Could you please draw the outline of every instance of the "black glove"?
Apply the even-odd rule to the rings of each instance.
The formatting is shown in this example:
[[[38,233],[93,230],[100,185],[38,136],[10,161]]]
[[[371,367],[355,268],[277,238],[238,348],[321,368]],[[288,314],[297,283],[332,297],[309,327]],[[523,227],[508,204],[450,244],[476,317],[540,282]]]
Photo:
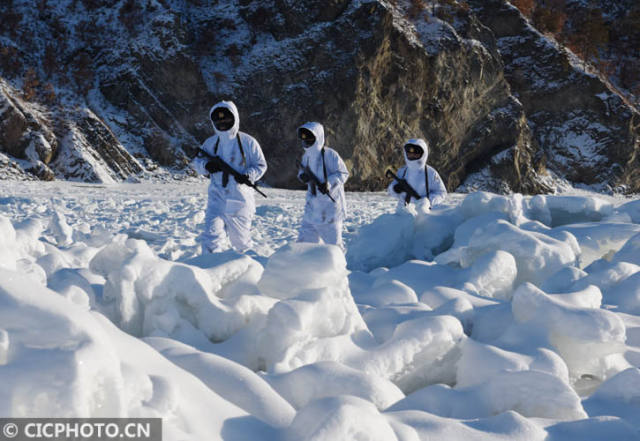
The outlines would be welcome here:
[[[211,174],[221,171],[220,167],[218,162],[214,160],[209,160],[205,166],[206,170]]]
[[[310,180],[310,176],[305,172],[304,172],[300,174],[298,178],[299,178],[301,182],[306,183]]]
[[[327,182],[323,182],[318,184],[318,189],[321,193],[326,195],[329,191]]]
[[[402,184],[398,182],[392,188],[394,192],[399,194],[404,192],[404,189]]]
[[[236,178],[236,182],[237,182],[240,184],[251,185],[252,183],[250,180],[249,176],[245,174],[244,174],[242,175],[241,175]]]

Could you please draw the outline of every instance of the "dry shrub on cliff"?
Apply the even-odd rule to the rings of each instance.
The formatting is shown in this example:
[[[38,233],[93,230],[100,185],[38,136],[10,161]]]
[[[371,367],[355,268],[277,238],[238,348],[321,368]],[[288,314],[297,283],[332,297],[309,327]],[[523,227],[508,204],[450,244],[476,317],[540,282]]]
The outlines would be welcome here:
[[[535,0],[510,0],[510,3],[517,8],[518,8],[521,13],[528,18],[531,18],[534,9],[536,5]]]
[[[562,32],[567,20],[565,0],[547,0],[537,5],[537,6],[534,10],[531,18],[535,27],[543,33],[550,33],[560,40],[562,40]]]
[[[213,74],[216,81],[219,82],[225,81],[227,80],[227,76],[225,73],[217,71],[213,72]]]
[[[57,61],[56,46],[52,44],[47,44],[45,48],[44,56],[42,62],[45,73],[50,76],[55,72],[58,66]]]
[[[94,74],[91,64],[92,60],[89,54],[85,52],[81,52],[72,60],[72,70],[71,70],[77,89],[82,95],[86,95],[86,94],[92,86]]]
[[[136,26],[142,22],[143,11],[139,3],[135,0],[126,0],[121,8],[120,7],[118,18],[128,31],[132,33]]]
[[[36,72],[34,68],[29,68],[26,72],[23,78],[23,82],[22,93],[23,98],[28,101],[32,101],[36,97],[37,89],[40,83]]]
[[[40,93],[42,101],[46,104],[53,104],[55,101],[57,97],[54,86],[50,83],[46,83],[42,89],[41,93]]]
[[[23,77],[22,96],[25,101],[37,101],[46,104],[53,104],[57,97],[54,86],[50,83],[43,84],[40,80],[37,71],[33,68],[29,68],[25,73]]]
[[[569,48],[581,58],[585,65],[590,62],[598,63],[599,59],[599,55],[600,49],[606,46],[609,41],[609,30],[602,13],[600,9],[590,9],[579,15],[575,18],[573,27],[574,31],[569,34],[567,38]]]
[[[3,28],[9,31],[9,34],[13,37],[15,37],[20,26],[23,17],[21,13],[14,12],[10,10],[10,11],[0,13],[0,22]]]
[[[410,19],[414,19],[418,17],[426,7],[424,0],[410,0],[410,5],[407,14]]]
[[[11,46],[4,46],[0,45],[0,69],[5,75],[10,76],[17,76],[21,72],[23,68],[22,61],[22,57],[19,56],[18,51],[15,47]]]

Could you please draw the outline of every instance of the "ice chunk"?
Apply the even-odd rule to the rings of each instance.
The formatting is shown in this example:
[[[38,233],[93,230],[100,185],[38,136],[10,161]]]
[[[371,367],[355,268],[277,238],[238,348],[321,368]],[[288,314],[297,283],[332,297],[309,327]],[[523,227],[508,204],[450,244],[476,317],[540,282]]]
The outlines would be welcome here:
[[[583,268],[589,265],[594,261],[601,258],[608,258],[623,247],[632,237],[640,232],[640,225],[617,223],[584,223],[562,226],[553,230],[558,231],[566,231],[572,234],[576,239],[580,246],[581,252],[579,259],[579,267]]]
[[[136,336],[178,336],[195,330],[214,342],[224,340],[243,327],[256,315],[263,316],[273,301],[264,302],[264,297],[257,295],[248,295],[240,301],[240,296],[245,291],[232,289],[228,285],[236,283],[255,285],[262,272],[260,264],[248,257],[232,253],[226,254],[226,262],[212,268],[205,269],[185,264],[172,262],[158,258],[145,242],[129,239],[124,244],[125,250],[118,250],[116,244],[110,245],[97,254],[91,264],[92,269],[103,273],[108,270],[107,280],[104,287],[102,303],[97,306],[124,330]]]
[[[589,274],[579,268],[572,266],[567,266],[559,270],[546,280],[540,287],[544,292],[562,292],[571,290],[572,285],[578,280],[588,275]]]
[[[461,419],[482,418],[512,410],[526,417],[537,417],[570,420],[583,418],[587,416],[582,407],[579,397],[569,385],[553,375],[537,371],[513,371],[494,376],[490,380],[474,386],[452,389],[445,385],[433,385],[417,391],[391,407],[389,411],[417,409],[433,413],[440,416]]]
[[[417,303],[418,300],[415,291],[408,286],[397,280],[390,280],[376,279],[373,284],[370,290],[357,296],[355,299],[357,303],[370,305],[378,307],[393,304],[404,304]]]
[[[609,202],[597,197],[581,196],[563,196],[547,195],[543,196],[552,218],[551,225],[553,227],[570,224],[599,221],[613,213],[613,205]]]
[[[125,393],[119,357],[110,341],[89,313],[48,290],[43,286],[17,273],[0,269],[0,319],[3,329],[4,362],[0,374],[0,412],[4,415],[17,417],[36,416],[61,417],[120,416],[127,415],[127,397]]]
[[[381,410],[402,399],[404,395],[399,388],[389,381],[371,374],[348,367],[336,362],[324,361],[303,366],[292,371],[280,374],[268,374],[265,378],[271,385],[297,409],[304,407],[310,402],[320,398],[343,395],[353,395],[372,403]]]
[[[511,441],[542,441],[546,439],[546,432],[536,423],[513,411],[508,411],[491,417],[464,421],[441,417],[424,411],[411,410],[409,411],[386,412],[385,414],[388,418],[406,426],[412,427],[421,439],[480,441],[494,441],[498,440]]]
[[[369,224],[361,226],[357,236],[349,245],[346,256],[350,270],[369,271],[382,266],[395,266],[401,264],[409,258],[414,234],[414,217],[407,213],[396,213],[382,215]]]
[[[598,309],[570,306],[549,296],[531,284],[527,283],[519,287],[513,296],[512,311],[516,322],[527,327],[529,331],[543,336],[566,362],[573,381],[585,375],[603,379],[620,370],[620,365],[612,365],[609,356],[619,355],[624,351],[625,333],[625,325],[619,317],[610,311]]]
[[[454,299],[466,299],[474,308],[479,307],[496,304],[497,302],[494,300],[476,295],[470,294],[463,290],[442,286],[437,286],[423,292],[420,296],[420,302],[424,303],[432,308],[437,308],[447,302]]]
[[[615,263],[620,262],[625,262],[640,265],[640,234],[636,234],[628,240],[622,248],[612,257],[611,261]]]
[[[285,441],[325,441],[348,440],[375,441],[398,441],[395,433],[385,418],[381,415],[373,404],[357,397],[349,396],[323,398],[312,402],[298,412],[292,424],[285,432]]]
[[[624,419],[630,424],[634,425],[636,430],[640,431],[640,370],[634,367],[624,370],[601,384],[598,388],[584,403],[585,408],[588,412],[590,416],[611,415],[617,416]]]
[[[609,440],[624,441],[636,441],[638,438],[638,430],[627,422],[621,419],[609,416],[604,416],[575,421],[555,424],[546,428],[548,435],[544,441],[561,441],[570,440],[593,441]]]
[[[287,427],[292,421],[295,415],[295,410],[261,377],[246,367],[214,354],[199,351],[194,348],[171,339],[152,337],[144,340],[169,360],[197,377],[213,391],[228,401],[236,405],[269,425],[276,427]]]
[[[89,281],[81,275],[80,271],[76,269],[63,268],[55,272],[48,278],[47,286],[54,291],[60,294],[74,303],[87,309],[94,305],[95,307],[96,297],[95,292]]]
[[[56,242],[60,246],[66,246],[70,245],[73,241],[73,228],[69,226],[63,213],[59,210],[55,210],[53,215],[49,224],[48,230],[53,236]]]
[[[473,234],[467,247],[452,249],[438,256],[437,261],[441,263],[452,263],[456,262],[463,267],[471,266],[477,259],[488,252],[500,250],[505,251],[513,256],[517,264],[518,273],[516,283],[528,281],[538,284],[543,282],[562,267],[574,264],[579,253],[580,249],[574,237],[568,233],[556,238],[551,237],[545,234],[522,230],[516,226],[503,220],[498,220],[482,228],[477,229]]]
[[[483,344],[467,338],[461,346],[462,355],[458,363],[456,388],[473,386],[487,381],[506,372],[536,370],[548,373],[568,383],[569,379],[568,368],[562,359],[552,351],[537,347],[533,355],[527,355],[502,349],[492,345]]]
[[[272,255],[267,264],[263,275],[258,284],[259,290],[265,295],[280,299],[295,297],[305,290],[315,289],[332,286],[346,280],[347,275],[345,258],[339,247],[328,245],[319,245],[307,243],[293,243],[285,246]]]
[[[633,223],[640,223],[640,200],[633,200],[635,201],[628,202],[618,207],[616,211],[627,214],[630,218]]]
[[[517,223],[523,219],[523,196],[520,194],[515,194],[508,196],[503,196],[481,191],[467,195],[460,206],[460,210],[466,219],[481,216],[490,213],[497,213],[499,217],[506,216],[510,222]]]
[[[348,246],[347,257],[348,265],[351,270],[370,271],[379,267],[390,267],[399,265],[411,258],[429,260],[450,247],[453,242],[453,235],[456,227],[464,220],[458,210],[454,209],[446,210],[433,210],[427,213],[412,214],[403,210],[393,214],[384,214],[375,219],[372,223],[362,226],[357,235]]]

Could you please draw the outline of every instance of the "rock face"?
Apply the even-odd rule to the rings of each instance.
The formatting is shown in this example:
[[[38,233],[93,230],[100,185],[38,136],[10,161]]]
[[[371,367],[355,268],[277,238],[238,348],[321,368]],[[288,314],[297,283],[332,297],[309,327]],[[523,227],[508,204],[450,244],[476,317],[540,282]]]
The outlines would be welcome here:
[[[95,115],[88,110],[77,111],[73,114],[59,111],[55,116],[63,121],[58,128],[46,117],[44,108],[24,101],[17,92],[3,82],[0,82],[0,151],[23,161],[30,166],[22,167],[28,172],[43,180],[53,180],[56,175],[71,179],[93,182],[108,182],[125,179],[130,175],[140,173],[142,169],[137,162],[118,141],[107,126]]]
[[[240,95],[241,102],[248,108],[260,108],[248,124],[253,131],[261,133],[261,139],[279,173],[269,175],[275,185],[293,186],[295,170],[291,167],[292,157],[301,153],[294,136],[297,126],[308,120],[321,121],[325,126],[328,142],[344,157],[351,172],[349,187],[353,189],[380,189],[384,183],[382,178],[385,165],[401,163],[400,148],[409,137],[424,137],[431,142],[430,163],[440,170],[449,188],[456,188],[473,169],[487,164],[494,155],[503,152],[510,172],[500,177],[515,191],[536,191],[540,189],[535,180],[533,152],[526,134],[522,108],[512,96],[502,74],[503,68],[499,55],[471,39],[477,36],[487,38],[490,44],[490,35],[471,17],[457,30],[440,21],[426,22],[424,14],[417,17],[417,27],[397,11],[379,2],[368,2],[348,9],[328,24],[316,25],[322,29],[297,35],[290,50],[299,55],[293,63],[280,66],[278,58],[263,60],[264,66],[249,75],[250,93]],[[269,103],[270,111],[263,111],[261,103]]]
[[[57,151],[57,139],[48,126],[46,121],[37,108],[12,97],[11,90],[4,81],[0,81],[0,150],[16,158],[30,161],[31,165],[27,170],[42,180],[52,180],[55,176],[48,166]]]
[[[64,2],[54,8],[45,3],[34,9],[28,0],[16,0],[0,7],[1,17],[12,19],[3,40],[14,42],[10,49],[45,77],[65,91],[65,97],[48,108],[56,123],[42,122],[52,154],[47,157],[44,146],[36,147],[39,161],[58,177],[98,181],[173,172],[182,173],[199,144],[213,133],[207,115],[210,106],[221,99],[234,99],[241,113],[241,129],[258,138],[270,166],[264,180],[274,186],[297,188],[295,158],[303,153],[295,137],[296,127],[309,120],[323,122],[328,144],[340,152],[350,170],[349,190],[383,189],[385,167],[402,165],[401,144],[410,137],[423,137],[431,143],[429,163],[437,168],[451,191],[473,178],[485,189],[531,193],[544,192],[545,165],[562,175],[584,183],[601,180],[635,189],[640,179],[632,174],[634,152],[638,150],[636,132],[621,130],[627,111],[636,114],[596,79],[582,82],[593,88],[577,101],[592,101],[587,112],[582,104],[560,110],[548,101],[537,101],[538,90],[522,86],[536,81],[529,76],[519,81],[515,51],[505,53],[512,30],[532,41],[520,50],[536,61],[544,41],[500,0],[495,5],[505,15],[505,32],[477,0],[476,14],[453,2],[436,2],[424,9],[412,9],[410,2],[338,0],[241,0],[211,4],[198,0],[178,0],[169,7],[163,2],[120,2],[117,8],[97,0]],[[0,149],[12,156],[25,158],[25,111],[12,112]],[[545,61],[555,70],[564,68],[561,51],[546,43]],[[0,63],[0,73],[17,86],[21,83],[14,65]],[[576,142],[558,141],[566,122],[571,120]],[[591,181],[584,178],[604,161],[611,165],[611,173],[594,173]],[[54,47],[45,42],[57,35],[74,37]],[[584,149],[594,151],[591,165],[581,161]],[[27,34],[20,31],[25,22],[38,29]],[[68,60],[67,65],[51,65],[51,59]],[[570,76],[581,77],[569,63]]]
[[[483,23],[489,27],[496,37],[499,50],[505,64],[504,73],[514,94],[523,105],[534,138],[542,149],[548,167],[573,182],[589,184],[607,183],[612,186],[624,186],[635,193],[640,190],[638,150],[640,150],[640,113],[597,76],[584,71],[577,60],[571,58],[570,54],[552,43],[534,30],[515,8],[500,0],[473,0],[474,9]]]

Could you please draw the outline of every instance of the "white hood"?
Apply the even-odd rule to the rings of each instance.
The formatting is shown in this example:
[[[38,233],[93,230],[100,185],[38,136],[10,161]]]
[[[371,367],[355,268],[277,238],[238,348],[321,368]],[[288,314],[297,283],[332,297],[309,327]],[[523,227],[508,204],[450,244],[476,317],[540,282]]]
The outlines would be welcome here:
[[[229,139],[233,138],[238,134],[239,128],[239,114],[237,109],[234,103],[230,101],[221,101],[213,106],[210,110],[209,117],[212,122],[215,133],[222,139]],[[234,117],[234,125],[230,130],[222,132],[217,130],[217,129],[213,123],[211,117],[215,109],[220,108],[221,106],[230,110]]]
[[[298,130],[304,128],[312,132],[316,138],[316,142],[311,146],[305,149],[305,154],[312,154],[315,152],[319,153],[324,146],[325,139],[323,126],[319,123],[315,122],[307,122],[298,128]]]
[[[426,141],[418,138],[419,139],[410,139],[404,144],[402,149],[405,161],[408,169],[413,170],[420,170],[424,169],[427,161],[429,151],[428,150],[428,145]],[[413,160],[408,159],[404,148],[407,144],[411,144],[418,145],[422,147],[424,151],[423,155],[419,159]]]

